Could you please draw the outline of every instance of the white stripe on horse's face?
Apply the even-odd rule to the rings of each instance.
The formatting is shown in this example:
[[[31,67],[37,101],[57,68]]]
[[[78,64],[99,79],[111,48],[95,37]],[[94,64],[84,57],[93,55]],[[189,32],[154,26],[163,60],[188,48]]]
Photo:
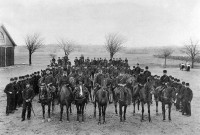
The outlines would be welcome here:
[[[80,95],[82,96],[83,95],[82,86],[81,84],[80,86]]]

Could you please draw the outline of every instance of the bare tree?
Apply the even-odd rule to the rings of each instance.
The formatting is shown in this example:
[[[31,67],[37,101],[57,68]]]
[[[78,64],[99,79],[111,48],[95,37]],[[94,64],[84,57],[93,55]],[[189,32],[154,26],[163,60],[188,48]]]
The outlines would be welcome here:
[[[106,50],[110,53],[110,59],[112,59],[114,55],[118,52],[122,50],[123,46],[123,45],[125,42],[125,40],[122,36],[115,33],[110,33],[112,34],[108,34],[105,38],[106,38],[105,46]]]
[[[200,42],[198,41],[197,40],[195,44],[192,40],[193,39],[190,39],[190,43],[188,46],[187,43],[181,51],[188,55],[190,60],[191,60],[192,64],[191,68],[194,68],[194,65],[196,57],[200,54],[199,45],[198,43]]]
[[[58,40],[58,45],[64,52],[66,57],[67,56],[70,54],[70,53],[74,51],[74,45],[75,45],[73,41],[61,39],[62,40]]]
[[[44,40],[39,36],[41,35],[34,33],[36,34],[31,35],[27,35],[25,38],[25,41],[26,47],[29,52],[29,65],[33,64],[32,63],[32,55],[35,51],[39,49],[44,45],[43,42]]]
[[[161,54],[160,52],[161,58],[162,56],[165,60],[165,64],[164,67],[165,69],[167,64],[166,63],[166,59],[173,53],[173,49],[171,48],[164,48],[160,50]]]

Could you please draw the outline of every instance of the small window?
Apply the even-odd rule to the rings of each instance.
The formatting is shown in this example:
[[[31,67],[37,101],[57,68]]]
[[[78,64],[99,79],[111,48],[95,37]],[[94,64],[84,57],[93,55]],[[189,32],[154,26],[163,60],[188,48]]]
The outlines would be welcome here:
[[[0,43],[4,43],[5,41],[4,36],[2,32],[0,32]]]

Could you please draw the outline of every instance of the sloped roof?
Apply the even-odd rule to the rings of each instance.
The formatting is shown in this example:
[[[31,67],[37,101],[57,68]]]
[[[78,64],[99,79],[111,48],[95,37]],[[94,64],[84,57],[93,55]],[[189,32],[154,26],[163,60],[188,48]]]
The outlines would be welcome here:
[[[1,25],[0,27],[3,29],[9,39],[13,45],[13,46],[17,46],[12,38],[8,32],[4,25]]]

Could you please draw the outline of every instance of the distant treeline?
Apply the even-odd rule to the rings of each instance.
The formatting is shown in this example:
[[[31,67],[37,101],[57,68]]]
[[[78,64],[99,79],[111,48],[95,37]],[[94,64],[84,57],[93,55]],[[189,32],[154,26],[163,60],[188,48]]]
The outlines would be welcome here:
[[[166,58],[169,59],[178,60],[185,61],[191,61],[191,59],[187,56],[170,56]],[[162,55],[152,55],[155,57],[160,58],[164,58],[164,56]],[[200,56],[196,58],[195,62],[200,63]]]

